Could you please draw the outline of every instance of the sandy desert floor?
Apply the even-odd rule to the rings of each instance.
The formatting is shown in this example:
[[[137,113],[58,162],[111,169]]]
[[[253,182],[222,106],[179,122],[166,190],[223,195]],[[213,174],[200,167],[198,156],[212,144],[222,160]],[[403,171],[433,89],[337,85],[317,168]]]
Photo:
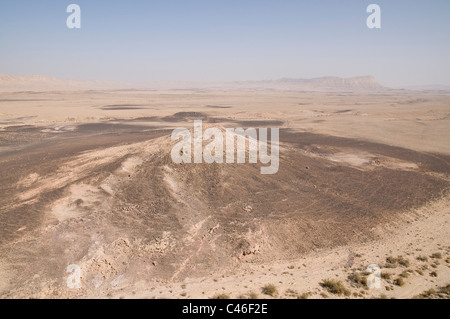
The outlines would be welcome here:
[[[0,93],[0,298],[11,298],[372,298],[450,297],[450,92],[383,91],[376,93],[351,93],[191,90],[111,90],[97,91]],[[280,127],[280,168],[276,175],[260,175],[258,164],[174,164],[170,159],[172,129],[179,127],[191,128],[196,119],[202,119],[207,127]],[[381,267],[381,287],[368,289],[366,268],[373,263]],[[81,288],[68,288],[68,265],[77,265],[81,271]],[[326,279],[334,279],[330,285],[323,285]]]

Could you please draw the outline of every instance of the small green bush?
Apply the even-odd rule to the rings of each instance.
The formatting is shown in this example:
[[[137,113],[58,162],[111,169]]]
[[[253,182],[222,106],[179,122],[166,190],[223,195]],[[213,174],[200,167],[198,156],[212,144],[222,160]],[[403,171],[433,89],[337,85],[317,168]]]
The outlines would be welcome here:
[[[386,260],[385,268],[395,268],[399,265],[405,267],[409,267],[410,263],[409,260],[401,256],[398,256],[397,258],[390,256],[391,257],[387,257]]]
[[[438,252],[437,253],[433,253],[430,257],[434,259],[440,259],[442,258],[442,254]]]
[[[389,273],[384,272],[382,273],[381,274],[381,278],[385,280],[387,280],[391,279],[391,274]]]
[[[265,285],[262,289],[262,293],[273,297],[278,294],[277,288],[272,284],[267,284],[269,285]]]
[[[425,262],[428,261],[428,257],[424,256],[418,256],[416,259],[419,261]]]
[[[334,294],[341,295],[350,296],[351,292],[345,287],[341,281],[332,279],[325,279],[321,284],[321,286],[327,290],[329,292]]]
[[[309,298],[309,294],[307,293],[303,293],[299,295],[298,294],[298,299],[308,299]]]
[[[259,299],[259,298],[258,294],[252,291],[248,294],[248,299]]]
[[[348,276],[348,280],[352,283],[352,285],[358,288],[362,287],[365,288],[367,287],[367,278],[358,273],[353,273]]]
[[[405,282],[403,278],[401,277],[397,278],[395,281],[394,279],[394,284],[401,287],[405,285]]]

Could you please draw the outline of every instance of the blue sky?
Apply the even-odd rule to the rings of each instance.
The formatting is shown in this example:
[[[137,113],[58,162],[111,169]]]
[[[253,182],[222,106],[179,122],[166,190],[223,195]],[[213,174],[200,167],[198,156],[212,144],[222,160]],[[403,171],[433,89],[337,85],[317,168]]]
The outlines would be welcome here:
[[[346,1],[330,0],[156,0],[144,1],[48,0],[36,1],[0,0],[0,73],[19,75],[39,74],[64,78],[77,78],[125,81],[162,81],[173,80],[218,81],[290,78],[308,78],[332,75],[346,77],[362,75],[373,75],[383,84],[392,86],[438,84],[450,85],[450,0],[417,1],[413,0],[350,0]],[[381,29],[368,29],[366,25],[366,8],[371,2],[381,6]],[[81,29],[68,29],[66,8],[71,2],[81,6]]]

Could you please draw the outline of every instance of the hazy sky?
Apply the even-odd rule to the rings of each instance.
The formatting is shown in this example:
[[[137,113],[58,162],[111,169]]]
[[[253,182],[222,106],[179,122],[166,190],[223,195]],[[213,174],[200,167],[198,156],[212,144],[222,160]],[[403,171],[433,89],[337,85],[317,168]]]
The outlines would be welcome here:
[[[288,78],[308,78],[332,75],[346,77],[362,75],[374,75],[382,84],[391,86],[433,84],[450,85],[450,0],[417,1],[413,0],[341,0],[177,0],[122,1],[70,0],[36,1],[0,0],[0,73],[19,75],[39,74],[64,78],[78,78],[129,81],[204,80],[250,80]],[[81,29],[68,29],[66,8],[71,2],[81,6]],[[381,29],[368,29],[366,8],[371,2],[381,6]]]

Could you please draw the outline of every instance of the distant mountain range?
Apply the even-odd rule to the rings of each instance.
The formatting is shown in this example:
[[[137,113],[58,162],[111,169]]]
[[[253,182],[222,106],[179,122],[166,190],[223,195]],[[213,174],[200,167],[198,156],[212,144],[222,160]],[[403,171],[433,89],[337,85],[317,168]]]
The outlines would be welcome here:
[[[310,91],[356,91],[364,90],[366,91],[381,90],[388,89],[381,85],[371,76],[361,76],[359,77],[346,78],[334,77],[324,77],[308,79],[292,79],[288,78],[269,81],[259,81],[235,82],[244,87],[249,87],[269,89]]]
[[[332,77],[325,77],[309,79],[290,79],[288,78],[276,80],[252,81],[218,82],[150,82],[133,83],[87,80],[72,80],[55,78],[37,75],[25,76],[13,76],[4,74],[0,74],[0,91],[5,92],[30,91],[59,91],[82,90],[134,89],[214,89],[247,90],[270,90],[293,91],[380,91],[388,89],[377,82],[373,76],[364,76],[348,78]]]
[[[0,74],[0,91],[5,92],[30,91],[55,91],[86,90],[113,89],[117,89],[126,85],[122,83],[103,81],[62,79],[38,75],[24,76],[15,76],[4,74]]]

